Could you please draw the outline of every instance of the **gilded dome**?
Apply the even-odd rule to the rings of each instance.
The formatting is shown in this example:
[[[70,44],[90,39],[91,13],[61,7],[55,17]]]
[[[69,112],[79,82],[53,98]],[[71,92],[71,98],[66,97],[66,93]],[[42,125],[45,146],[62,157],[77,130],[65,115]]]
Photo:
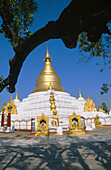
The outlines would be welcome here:
[[[33,93],[41,91],[47,91],[50,85],[52,86],[52,88],[56,91],[65,91],[62,87],[61,79],[57,74],[53,68],[51,64],[52,60],[50,56],[48,50],[48,46],[47,48],[47,53],[44,59],[45,65],[43,69],[39,75],[36,80],[35,89],[33,92]]]

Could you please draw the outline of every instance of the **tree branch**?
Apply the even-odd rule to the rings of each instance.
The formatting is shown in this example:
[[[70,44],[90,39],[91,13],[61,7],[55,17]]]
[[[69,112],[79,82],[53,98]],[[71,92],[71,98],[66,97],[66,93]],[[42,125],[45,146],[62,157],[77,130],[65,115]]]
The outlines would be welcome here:
[[[5,80],[4,79],[2,83],[0,83],[0,92],[7,86],[9,85],[9,92],[12,93],[15,91],[15,85],[17,81],[18,76],[19,74],[24,61],[30,52],[36,47],[46,41],[47,41],[52,38],[52,39],[55,38],[61,38],[59,34],[57,33],[59,32],[54,33],[55,27],[56,27],[54,22],[51,22],[49,23],[43,28],[37,31],[29,38],[23,42],[23,44],[17,47],[17,51],[14,57],[10,60],[9,59],[10,70],[9,75]]]
[[[0,28],[0,33],[4,34],[3,33],[3,30],[1,29]]]
[[[14,51],[16,51],[16,46],[17,48],[20,42],[20,39],[16,34],[12,28],[7,22],[6,24],[7,28],[11,36],[10,36],[12,40],[12,43]]]

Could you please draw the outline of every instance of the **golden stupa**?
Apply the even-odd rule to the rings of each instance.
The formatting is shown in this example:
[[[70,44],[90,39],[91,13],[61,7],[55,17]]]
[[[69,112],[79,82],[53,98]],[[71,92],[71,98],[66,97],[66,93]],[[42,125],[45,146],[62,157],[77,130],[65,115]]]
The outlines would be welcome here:
[[[33,93],[43,91],[47,91],[50,85],[53,87],[53,90],[58,91],[65,91],[62,87],[61,79],[57,74],[53,68],[51,64],[52,60],[49,54],[48,49],[48,45],[47,47],[47,53],[44,59],[45,65],[43,69],[39,75],[36,80],[35,89],[33,92]]]

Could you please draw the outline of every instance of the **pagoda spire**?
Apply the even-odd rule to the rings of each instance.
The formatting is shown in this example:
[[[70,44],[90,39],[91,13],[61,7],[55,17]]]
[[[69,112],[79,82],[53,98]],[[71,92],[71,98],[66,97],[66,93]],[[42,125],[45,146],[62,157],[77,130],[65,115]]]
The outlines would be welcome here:
[[[19,99],[18,96],[17,92],[16,91],[16,95],[15,99]]]
[[[53,90],[57,91],[61,91],[65,92],[63,88],[62,87],[61,79],[60,78],[55,71],[51,64],[52,60],[49,53],[48,48],[48,43],[47,46],[47,51],[46,55],[44,59],[45,65],[41,72],[40,73],[36,80],[35,89],[33,92],[33,93],[41,91],[47,91],[49,89],[53,88]],[[50,87],[51,86],[53,87]]]
[[[79,89],[79,98],[82,97],[81,91]]]
[[[47,44],[47,51],[46,55],[44,59],[44,62],[52,62],[52,60],[48,50],[48,41]]]

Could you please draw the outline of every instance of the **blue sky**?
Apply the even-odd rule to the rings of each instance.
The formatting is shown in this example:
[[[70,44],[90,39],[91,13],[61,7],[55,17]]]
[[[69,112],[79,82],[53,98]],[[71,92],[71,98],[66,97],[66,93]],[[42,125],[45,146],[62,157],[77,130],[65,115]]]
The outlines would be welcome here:
[[[102,102],[105,102],[111,110],[111,89],[107,94],[100,96],[100,89],[103,83],[111,83],[111,70],[105,68],[103,73],[99,72],[100,67],[97,66],[96,63],[98,59],[94,59],[90,60],[87,64],[77,63],[82,56],[79,51],[78,47],[74,49],[69,49],[65,47],[61,40],[48,40],[49,48],[49,52],[51,56],[53,61],[52,65],[57,73],[61,78],[64,90],[69,93],[73,96],[78,97],[79,89],[80,89],[84,98],[89,95],[93,100],[97,106],[102,104]],[[21,100],[26,97],[34,90],[35,86],[36,79],[39,74],[44,66],[43,60],[46,54],[47,43],[45,42],[38,47],[34,50],[30,54],[27,58],[20,73],[16,87],[20,101]],[[39,7],[38,12],[35,16],[34,21],[34,27],[30,29],[34,32],[46,25],[48,21],[55,20],[59,17],[62,11],[72,0],[43,0],[45,1],[38,0]],[[1,59],[0,66],[0,75],[7,77],[9,70],[9,59],[13,57],[14,53],[12,47],[6,38],[0,35],[0,55]],[[11,94],[5,90],[0,94],[0,107],[6,102],[7,103],[10,99]],[[14,92],[12,95],[13,99],[16,96]]]

